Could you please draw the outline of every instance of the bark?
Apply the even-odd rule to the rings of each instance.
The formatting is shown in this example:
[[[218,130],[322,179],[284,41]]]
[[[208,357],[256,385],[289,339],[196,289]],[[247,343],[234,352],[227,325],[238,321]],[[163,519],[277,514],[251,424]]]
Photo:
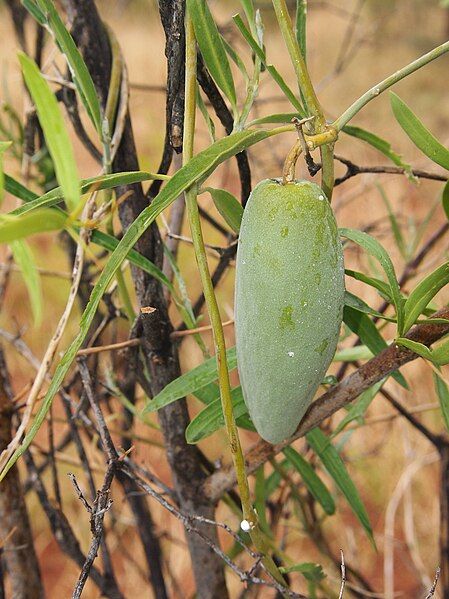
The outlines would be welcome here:
[[[182,152],[184,112],[184,78],[185,56],[185,34],[184,30],[185,0],[160,0],[159,5],[159,11],[166,38],[166,45],[165,52],[167,60],[167,85],[166,118],[167,136],[174,151],[178,153]]]
[[[12,596],[22,599],[40,599],[44,597],[44,591],[41,579],[40,570],[33,543],[32,534],[17,466],[14,466],[0,485],[0,539],[3,545],[3,562],[11,584]],[[11,440],[11,431],[12,409],[10,389],[6,367],[2,350],[0,350],[0,452],[6,448]]]
[[[178,401],[159,412],[160,420],[179,505],[182,510],[209,518],[214,518],[214,505],[203,495],[202,486],[206,476],[201,465],[201,455],[197,447],[186,444],[184,432],[189,420],[185,401]],[[169,339],[172,328],[162,287],[158,282],[138,269],[133,269],[133,279],[140,306],[151,306],[157,308],[153,313],[142,315],[141,322],[144,352],[151,382],[151,391],[155,394],[180,375],[180,369],[176,345]],[[72,32],[89,69],[104,107],[107,96],[111,60],[107,35],[92,0],[66,0],[73,23]],[[222,561],[199,537],[187,533],[187,537],[198,594],[202,599],[218,599],[227,597]],[[139,169],[130,117],[127,116],[122,140],[112,167],[115,172]],[[132,191],[132,195],[120,205],[120,217],[124,230],[129,226],[146,206],[147,201],[139,184],[116,189],[118,197],[127,191]],[[162,263],[163,249],[157,225],[153,224],[142,236],[136,245],[136,249],[160,267]],[[218,543],[216,528],[208,526],[203,529],[214,543]]]

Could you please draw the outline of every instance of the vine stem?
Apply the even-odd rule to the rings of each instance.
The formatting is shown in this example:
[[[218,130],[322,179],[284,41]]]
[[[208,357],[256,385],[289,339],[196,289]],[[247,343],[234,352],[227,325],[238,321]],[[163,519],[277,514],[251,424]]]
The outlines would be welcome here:
[[[355,101],[341,116],[337,118],[333,124],[334,128],[339,131],[369,102],[380,95],[383,92],[396,83],[449,51],[449,41],[447,41],[394,73],[372,87]]]
[[[226,357],[226,347],[221,317],[210,274],[201,226],[197,200],[197,184],[185,191],[187,213],[197,262],[209,316],[211,322],[216,353],[219,385],[224,419],[241,499],[243,516],[248,524],[250,534],[256,550],[264,556],[262,560],[266,568],[273,578],[281,584],[285,586],[285,581],[273,560],[266,552],[263,536],[258,525],[258,519],[252,504],[244,459],[237,428],[234,417],[228,367]],[[183,162],[184,166],[193,156],[196,103],[196,77],[197,55],[195,35],[191,19],[187,12],[186,19],[186,65],[185,88],[185,104],[183,146]]]
[[[272,0],[273,5],[280,28],[289,53],[294,67],[299,88],[303,95],[306,103],[307,108],[311,114],[316,117],[317,132],[323,131],[326,125],[325,119],[308,72],[305,61],[295,35],[285,0]]]
[[[273,5],[279,25],[293,65],[297,79],[299,88],[306,105],[306,111],[315,118],[314,124],[316,133],[324,133],[328,128],[325,117],[312,83],[305,60],[300,48],[294,32],[292,23],[285,0],[272,0]],[[322,188],[330,202],[334,185],[333,144],[329,144],[320,148],[322,165]]]

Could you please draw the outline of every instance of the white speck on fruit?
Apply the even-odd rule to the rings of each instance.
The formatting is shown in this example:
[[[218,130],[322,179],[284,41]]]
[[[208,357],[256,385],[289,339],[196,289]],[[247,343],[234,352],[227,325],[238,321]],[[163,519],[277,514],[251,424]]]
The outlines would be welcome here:
[[[319,195],[318,199],[322,201],[325,199],[323,195]]]
[[[288,354],[289,357],[294,357],[295,353],[293,351],[289,351]]]

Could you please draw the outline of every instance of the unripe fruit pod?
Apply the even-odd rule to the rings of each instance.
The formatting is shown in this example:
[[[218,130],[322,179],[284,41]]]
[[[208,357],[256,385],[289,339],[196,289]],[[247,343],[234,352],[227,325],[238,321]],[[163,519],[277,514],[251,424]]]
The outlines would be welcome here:
[[[278,179],[260,181],[250,196],[242,219],[236,265],[235,324],[238,369],[245,402],[258,433],[268,442],[277,443],[293,434],[310,404],[335,353],[342,319],[344,300],[344,272],[342,247],[332,209],[320,187],[308,181],[300,181],[284,184]]]

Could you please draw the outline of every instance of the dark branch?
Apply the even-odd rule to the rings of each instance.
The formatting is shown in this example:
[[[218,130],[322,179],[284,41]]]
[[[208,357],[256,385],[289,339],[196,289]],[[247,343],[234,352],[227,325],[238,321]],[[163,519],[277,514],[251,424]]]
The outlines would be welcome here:
[[[343,176],[335,180],[335,187],[343,183],[349,179],[355,176],[366,173],[383,174],[392,174],[396,175],[401,174],[407,174],[407,170],[403,167],[384,165],[386,166],[360,166],[355,164],[351,161],[341,156],[336,155],[335,158],[340,162],[346,166],[347,171]],[[411,169],[411,173],[418,178],[447,182],[447,178],[446,176],[417,169]]]

